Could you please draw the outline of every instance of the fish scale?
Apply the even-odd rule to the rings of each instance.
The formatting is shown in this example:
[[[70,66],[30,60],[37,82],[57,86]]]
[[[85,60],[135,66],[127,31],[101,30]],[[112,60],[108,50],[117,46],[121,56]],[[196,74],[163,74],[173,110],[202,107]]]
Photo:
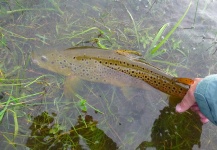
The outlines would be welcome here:
[[[100,61],[100,62],[108,67],[122,72],[136,78],[140,79],[163,92],[168,94],[171,95],[182,97],[185,95],[188,89],[177,84],[176,82],[172,81],[172,78],[174,77],[169,77],[167,74],[161,75],[159,73],[155,73],[159,71],[158,69],[152,68],[150,71],[148,67],[141,63],[139,64],[132,62],[130,65],[128,62],[122,61],[117,61],[107,60],[105,61]]]
[[[170,95],[178,97],[183,98],[187,91],[188,87],[173,80],[175,78],[172,76],[167,74],[161,70],[145,62],[142,62],[137,59],[138,57],[137,53],[130,51],[125,50],[125,51],[104,50],[96,48],[84,47],[74,48],[59,51],[55,50],[39,53],[33,53],[32,56],[33,61],[41,67],[48,70],[67,76],[74,76],[84,80],[103,83],[110,84],[121,87],[134,87],[144,89],[146,89],[146,83],[159,90]],[[187,79],[183,81],[188,81]]]

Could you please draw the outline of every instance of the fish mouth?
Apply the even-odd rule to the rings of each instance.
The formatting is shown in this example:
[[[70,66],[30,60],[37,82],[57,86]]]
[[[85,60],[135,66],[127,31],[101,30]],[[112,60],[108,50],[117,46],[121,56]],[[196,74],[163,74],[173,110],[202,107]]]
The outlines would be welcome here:
[[[31,54],[31,58],[33,63],[37,65],[39,64],[39,62],[36,58],[35,60],[36,57],[36,53],[35,55],[34,50]]]
[[[32,59],[32,62],[37,65],[39,65],[39,61],[35,59]]]

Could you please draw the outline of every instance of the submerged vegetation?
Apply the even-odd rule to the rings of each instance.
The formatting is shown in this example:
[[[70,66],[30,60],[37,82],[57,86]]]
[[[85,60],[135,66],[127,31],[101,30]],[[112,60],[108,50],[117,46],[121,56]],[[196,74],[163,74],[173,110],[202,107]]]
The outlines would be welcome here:
[[[188,4],[186,3],[181,11],[175,19],[174,27],[170,27],[169,21],[160,20],[163,16],[163,12],[165,8],[160,8],[160,5],[170,5],[174,2],[166,1],[157,2],[153,1],[142,2],[130,0],[124,3],[110,0],[106,0],[90,2],[78,1],[68,2],[70,1],[50,0],[46,1],[40,0],[32,0],[26,1],[22,0],[10,1],[4,0],[0,2],[0,122],[0,145],[6,149],[22,149],[26,148],[35,149],[88,149],[107,148],[111,149],[142,148],[150,146],[160,149],[165,148],[169,142],[172,143],[171,148],[181,145],[188,145],[192,148],[192,144],[199,144],[198,139],[192,141],[187,138],[179,138],[185,136],[189,137],[193,136],[183,132],[177,121],[191,120],[195,115],[189,111],[186,115],[177,114],[172,117],[168,116],[169,113],[175,113],[173,107],[162,109],[160,117],[158,111],[167,105],[167,100],[155,93],[151,96],[143,95],[149,92],[136,90],[131,101],[126,100],[118,88],[104,85],[85,82],[82,88],[82,92],[75,95],[75,99],[68,99],[64,97],[63,92],[64,77],[49,72],[36,67],[35,65],[31,63],[30,53],[38,49],[57,48],[65,48],[77,46],[93,46],[111,50],[116,49],[131,49],[142,53],[145,60],[155,64],[173,75],[177,75],[177,69],[181,66],[190,75],[196,75],[196,73],[190,72],[188,64],[193,66],[195,63],[189,63],[189,48],[191,45],[183,47],[184,40],[177,35],[171,36],[174,32],[182,30],[177,28],[187,13],[190,7],[185,11]],[[170,134],[168,139],[168,133],[160,139],[157,133],[158,129],[162,130],[166,130],[174,125],[175,123],[178,131]],[[193,126],[186,123],[186,131],[195,130],[199,137],[201,133],[201,124],[196,122]],[[167,140],[166,144],[157,143],[157,141],[164,142],[166,136]],[[151,130],[150,127],[154,121],[154,126]],[[147,142],[151,135],[152,141]],[[172,123],[167,127],[166,122]]]

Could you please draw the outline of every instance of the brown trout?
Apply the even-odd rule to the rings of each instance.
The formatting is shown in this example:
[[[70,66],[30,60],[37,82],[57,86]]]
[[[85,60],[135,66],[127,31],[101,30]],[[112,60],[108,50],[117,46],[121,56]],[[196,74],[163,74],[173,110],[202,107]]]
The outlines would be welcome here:
[[[126,50],[104,50],[96,48],[90,47],[79,47],[58,51],[54,50],[40,54],[33,53],[32,58],[33,62],[45,69],[61,74],[65,76],[70,76],[85,80],[110,84],[120,87],[134,87],[142,89],[146,89],[147,84],[143,83],[145,82],[157,89],[161,91],[170,95],[178,97],[183,98],[189,88],[185,85],[179,83],[184,79],[184,83],[185,82],[193,80],[186,78],[175,78],[172,76],[165,73],[161,70],[149,64],[139,60],[140,54],[134,51]]]

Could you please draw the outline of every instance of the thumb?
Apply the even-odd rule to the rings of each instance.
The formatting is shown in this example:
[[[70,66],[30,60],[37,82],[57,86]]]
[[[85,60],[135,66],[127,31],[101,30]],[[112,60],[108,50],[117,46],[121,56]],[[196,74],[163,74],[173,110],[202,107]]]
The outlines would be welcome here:
[[[198,83],[203,79],[201,78],[195,78],[194,80],[194,84],[192,84],[190,88],[184,97],[182,101],[178,104],[177,103],[176,110],[178,112],[183,112],[187,110],[195,103],[196,103],[194,95],[194,92]]]
[[[195,102],[195,101],[194,97],[190,91],[185,95],[185,96],[182,101],[178,104],[177,103],[176,110],[178,112],[183,112],[189,109]]]

